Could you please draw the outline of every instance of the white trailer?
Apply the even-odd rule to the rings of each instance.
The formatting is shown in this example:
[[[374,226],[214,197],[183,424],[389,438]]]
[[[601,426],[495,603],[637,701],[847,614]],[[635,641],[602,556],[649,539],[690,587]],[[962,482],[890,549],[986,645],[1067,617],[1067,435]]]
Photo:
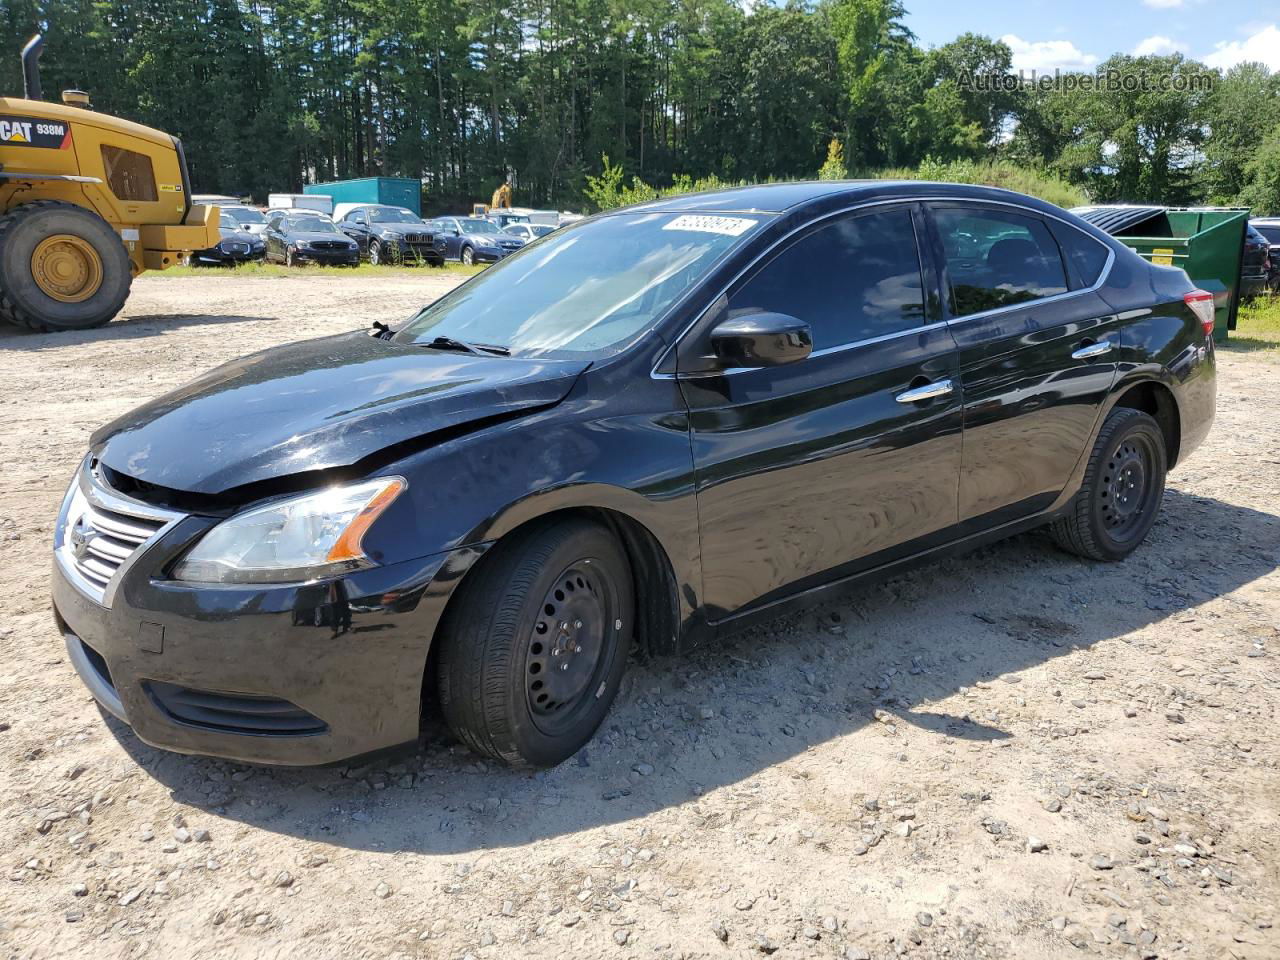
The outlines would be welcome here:
[[[268,209],[286,208],[315,210],[328,216],[332,215],[334,205],[332,196],[325,194],[303,193],[270,193],[268,200]]]

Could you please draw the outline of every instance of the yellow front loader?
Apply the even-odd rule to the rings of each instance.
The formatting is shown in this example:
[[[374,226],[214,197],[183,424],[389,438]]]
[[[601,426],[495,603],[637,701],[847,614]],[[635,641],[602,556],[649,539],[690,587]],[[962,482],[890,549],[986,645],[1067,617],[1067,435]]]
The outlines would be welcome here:
[[[38,62],[43,40],[37,35],[23,49],[24,99],[0,97],[0,320],[42,331],[82,329],[105,325],[121,310],[135,275],[147,269],[162,269],[180,263],[186,254],[219,243],[219,208],[192,205],[185,159],[179,139],[143,125],[93,112],[83,91],[64,91],[62,105],[42,101]]]

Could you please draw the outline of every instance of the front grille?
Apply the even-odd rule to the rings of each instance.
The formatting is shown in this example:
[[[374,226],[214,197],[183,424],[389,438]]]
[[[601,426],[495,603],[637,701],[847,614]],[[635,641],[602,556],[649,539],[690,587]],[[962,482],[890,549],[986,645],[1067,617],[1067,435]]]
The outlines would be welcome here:
[[[130,516],[86,503],[80,517],[71,524],[68,537],[74,565],[80,574],[104,589],[121,565],[144,543],[164,526],[164,521]]]
[[[147,681],[146,687],[157,704],[174,719],[181,722],[217,731],[253,735],[298,736],[322,733],[327,729],[326,724],[313,715],[286,700],[271,697],[203,691],[159,681]]]
[[[121,496],[109,487],[99,471],[86,461],[64,499],[55,534],[55,556],[64,571],[78,588],[98,603],[109,606],[115,583],[143,547],[182,518],[182,514],[149,505]]]
[[[349,243],[342,241],[332,241],[323,240],[311,242],[310,247],[317,250],[349,250]]]
[[[404,238],[406,242],[417,244],[426,242],[428,238],[423,234],[406,234]]]
[[[250,249],[250,244],[245,242],[240,242],[223,242],[221,245],[223,252],[229,254],[247,254]]]

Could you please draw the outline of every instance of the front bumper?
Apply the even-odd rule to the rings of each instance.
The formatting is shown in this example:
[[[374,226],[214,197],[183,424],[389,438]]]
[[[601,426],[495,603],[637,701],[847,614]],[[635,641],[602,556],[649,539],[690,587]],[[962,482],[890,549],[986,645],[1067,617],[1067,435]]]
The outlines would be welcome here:
[[[306,249],[296,249],[294,257],[296,262],[303,263],[315,263],[327,265],[357,265],[360,261],[360,255],[359,250],[321,251]]]
[[[193,261],[202,264],[225,265],[231,265],[263,259],[266,250],[262,249],[230,253],[214,249],[193,252],[192,257]]]
[[[424,672],[431,641],[449,592],[479,552],[465,548],[315,583],[265,586],[200,586],[164,579],[164,570],[213,520],[188,516],[166,526],[138,549],[138,559],[124,564],[102,599],[94,599],[63,550],[56,551],[52,580],[52,609],[74,667],[99,704],[128,724],[147,744],[179,752],[222,757],[245,762],[300,765],[329,763],[413,741],[418,733]]]

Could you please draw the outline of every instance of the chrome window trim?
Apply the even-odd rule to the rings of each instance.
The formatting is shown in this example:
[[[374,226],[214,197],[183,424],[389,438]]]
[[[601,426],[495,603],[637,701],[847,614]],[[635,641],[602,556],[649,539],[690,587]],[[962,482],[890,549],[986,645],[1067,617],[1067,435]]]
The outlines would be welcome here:
[[[799,233],[838,217],[879,206],[921,203],[949,204],[966,203],[990,206],[1003,206],[1031,216],[1052,218],[1103,245],[1108,251],[1108,258],[1097,280],[1090,286],[1038,299],[944,320],[901,331],[827,348],[809,355],[813,357],[865,346],[906,335],[994,316],[1033,304],[1048,303],[1096,291],[1104,285],[1113,267],[1116,257],[1114,248],[1083,230],[1063,217],[1014,202],[979,198],[924,196],[910,196],[866,201],[836,210],[794,228],[750,261],[723,286],[660,354],[650,371],[651,379],[669,380],[731,375],[761,368],[735,368],[686,374],[662,373],[658,370],[693,328],[698,325],[722,297],[751,270]]]
[[[54,553],[59,569],[79,592],[98,605],[110,608],[122,579],[150,548],[188,515],[183,513],[154,506],[124,496],[112,490],[94,468],[93,458],[90,454],[82,462],[62,501],[54,531]],[[70,509],[77,493],[90,504],[115,513],[161,523],[152,535],[140,543],[118,566],[104,587],[100,588],[83,577],[76,568],[67,543],[67,529]]]

